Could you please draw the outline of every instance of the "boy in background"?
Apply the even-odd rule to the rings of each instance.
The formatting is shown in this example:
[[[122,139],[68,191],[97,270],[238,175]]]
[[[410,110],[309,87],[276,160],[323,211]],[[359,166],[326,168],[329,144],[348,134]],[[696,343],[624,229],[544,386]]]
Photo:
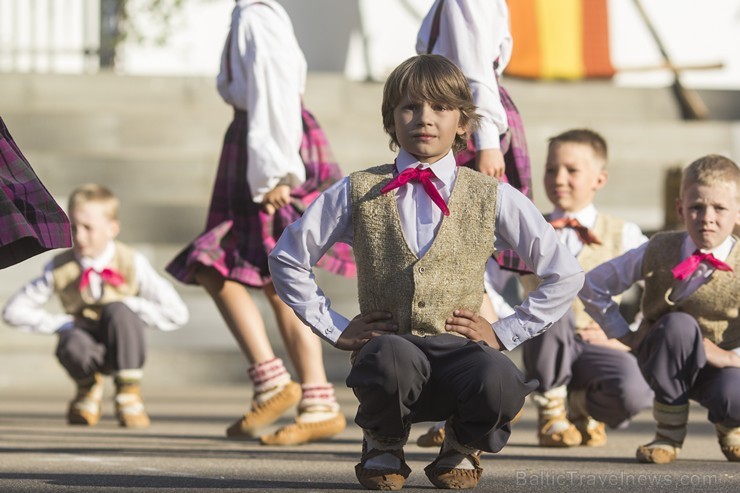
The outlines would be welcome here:
[[[684,170],[679,197],[676,202],[677,211],[687,230],[655,234],[649,242],[591,270],[580,296],[587,311],[603,328],[608,337],[620,339],[634,350],[641,370],[655,394],[653,413],[657,426],[654,440],[637,448],[636,455],[639,462],[665,464],[677,458],[686,436],[690,398],[708,410],[708,419],[715,426],[721,450],[729,461],[740,461],[740,318],[738,314],[740,247],[733,231],[740,223],[740,167],[725,156],[710,154],[695,161]],[[642,303],[643,320],[636,332],[632,332],[612,298],[640,280],[645,282]]]
[[[624,344],[606,338],[599,325],[585,313],[581,302],[576,298],[569,313],[541,336],[523,344],[523,360],[527,376],[540,382],[537,391],[532,396],[538,410],[538,441],[541,446],[562,447],[582,445],[597,446],[606,444],[605,424],[611,427],[625,426],[630,418],[652,404],[652,393],[640,372],[635,358]],[[576,258],[585,272],[648,241],[637,225],[598,211],[594,204],[596,193],[607,184],[607,143],[601,135],[589,129],[571,129],[550,139],[544,178],[545,193],[555,209],[544,217],[556,230],[559,240]],[[526,292],[532,290],[539,282],[534,275],[522,275],[521,280]]]
[[[146,351],[144,331],[147,324],[166,331],[177,329],[188,321],[188,310],[180,297],[169,282],[157,274],[145,257],[124,244],[115,240],[121,230],[118,218],[119,200],[108,188],[95,184],[85,184],[75,189],[70,197],[68,210],[74,243],[73,248],[56,256],[45,266],[43,274],[22,287],[7,303],[3,311],[3,318],[7,324],[26,332],[59,334],[56,357],[76,384],[77,391],[68,408],[67,419],[70,424],[92,426],[102,418],[103,374],[113,375],[116,387],[115,408],[119,425],[125,427],[146,427],[151,423],[144,407],[140,388]],[[44,305],[57,295],[65,314],[48,312]]]

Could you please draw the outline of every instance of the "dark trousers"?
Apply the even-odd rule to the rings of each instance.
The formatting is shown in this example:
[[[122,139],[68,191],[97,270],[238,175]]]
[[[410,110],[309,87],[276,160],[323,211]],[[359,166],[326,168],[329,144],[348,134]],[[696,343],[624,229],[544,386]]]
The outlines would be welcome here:
[[[358,353],[346,382],[360,401],[355,422],[379,440],[398,440],[407,436],[411,423],[451,419],[451,425],[460,444],[489,452],[498,452],[506,443],[510,435],[510,422],[522,407],[526,396],[536,388],[536,382],[526,382],[524,376],[509,358],[485,344],[448,334],[426,337],[408,335],[384,335],[370,340]]]
[[[740,427],[740,368],[718,368],[707,365],[701,330],[696,320],[690,315],[678,311],[664,315],[656,322],[639,348],[638,359],[640,367],[648,383],[654,391],[656,400],[667,405],[684,405],[692,398],[708,410],[708,418],[710,422],[729,427]]]
[[[652,406],[653,393],[643,377],[636,359],[631,353],[584,342],[576,336],[574,320],[571,311],[566,316],[554,324],[543,334],[527,341],[523,345],[523,360],[527,377],[540,381],[539,393],[564,385],[570,390],[582,389],[586,391],[586,402],[588,410],[593,418],[615,428],[627,423],[631,417]]]
[[[73,379],[77,381],[87,379],[97,372],[110,373],[118,370],[139,369],[144,365],[145,357],[144,322],[123,303],[117,302],[105,306],[97,326],[92,331],[77,327],[60,333],[56,354],[59,361]]]

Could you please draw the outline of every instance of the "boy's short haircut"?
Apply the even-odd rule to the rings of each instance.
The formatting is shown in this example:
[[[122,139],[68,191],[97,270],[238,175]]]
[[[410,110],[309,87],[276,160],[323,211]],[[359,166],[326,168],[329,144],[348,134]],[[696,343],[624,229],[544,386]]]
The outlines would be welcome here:
[[[395,68],[386,81],[383,93],[383,100],[381,110],[384,129],[390,136],[390,147],[394,152],[400,145],[395,134],[391,129],[394,124],[394,111],[406,93],[412,101],[419,102],[425,101],[460,110],[460,123],[468,132],[464,135],[457,135],[453,144],[453,150],[459,152],[467,147],[468,134],[477,128],[481,117],[477,114],[470,87],[462,71],[451,61],[441,55],[422,54],[408,59]]]
[[[704,185],[715,185],[721,183],[735,184],[735,188],[736,194],[740,193],[740,169],[736,163],[730,159],[724,156],[716,154],[709,154],[698,159],[693,162],[687,167],[683,171],[680,190],[682,195],[688,186],[695,184]]]
[[[548,152],[553,150],[558,145],[564,143],[576,143],[586,145],[592,148],[595,155],[603,160],[604,164],[607,162],[607,144],[605,139],[598,133],[589,129],[582,128],[580,129],[571,129],[549,139],[548,142]]]
[[[75,207],[91,202],[98,203],[104,206],[106,216],[111,220],[118,220],[118,215],[120,202],[117,196],[108,188],[102,185],[93,183],[86,183],[75,188],[69,197],[68,206],[68,212],[71,214]]]

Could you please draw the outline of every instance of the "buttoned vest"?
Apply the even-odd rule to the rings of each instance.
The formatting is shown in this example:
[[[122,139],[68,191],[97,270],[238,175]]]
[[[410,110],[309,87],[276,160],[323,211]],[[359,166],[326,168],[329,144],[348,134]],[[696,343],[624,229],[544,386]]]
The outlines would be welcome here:
[[[59,296],[64,311],[68,314],[92,320],[97,321],[104,306],[137,294],[139,290],[139,285],[136,274],[134,250],[119,242],[115,242],[115,252],[113,258],[108,266],[123,275],[125,283],[115,287],[103,282],[101,299],[94,300],[87,289],[80,291],[80,282],[83,271],[74,254],[73,250],[68,250],[54,257],[52,272],[55,291]]]
[[[667,313],[678,311],[692,315],[697,321],[704,336],[727,351],[740,347],[740,321],[739,316],[740,278],[737,273],[740,266],[740,244],[736,243],[726,261],[732,268],[732,272],[715,270],[709,279],[687,298],[677,303],[669,300],[675,281],[671,271],[681,260],[681,248],[686,232],[667,232],[654,235],[649,242],[643,261],[643,273],[645,281],[645,289],[642,301],[642,307],[644,318],[640,330],[647,330],[662,316]]]
[[[393,165],[384,165],[350,174],[350,195],[354,233],[353,247],[357,266],[358,291],[361,314],[376,311],[389,311],[399,326],[399,334],[410,333],[423,336],[445,333],[444,324],[455,309],[467,309],[476,313],[480,312],[484,287],[483,279],[486,263],[493,253],[494,232],[498,183],[495,179],[463,167],[457,168],[457,178],[448,203],[450,215],[443,218],[430,247],[422,258],[418,258],[410,249],[404,237],[397,206],[395,190],[381,195],[380,190],[392,177]]]

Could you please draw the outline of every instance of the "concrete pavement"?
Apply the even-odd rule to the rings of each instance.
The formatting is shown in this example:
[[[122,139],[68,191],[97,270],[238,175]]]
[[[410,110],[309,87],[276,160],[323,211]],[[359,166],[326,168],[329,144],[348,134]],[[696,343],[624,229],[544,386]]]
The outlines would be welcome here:
[[[106,388],[105,417],[95,428],[68,427],[63,419],[67,400],[72,395],[72,385],[60,384],[42,388],[4,387],[0,401],[0,492],[140,492],[145,493],[238,491],[253,492],[338,492],[362,490],[355,479],[353,469],[360,455],[361,431],[351,421],[356,405],[355,397],[340,382],[337,386],[339,400],[350,424],[343,433],[331,441],[295,447],[262,447],[255,441],[237,442],[224,439],[224,428],[245,410],[249,395],[247,386],[167,384],[152,383],[143,390],[154,425],[145,430],[120,430],[113,417],[112,386]],[[633,459],[636,446],[651,439],[653,428],[650,411],[641,413],[629,429],[609,432],[609,446],[601,448],[543,449],[535,446],[535,409],[527,402],[523,418],[516,426],[508,446],[499,454],[483,454],[484,477],[476,491],[502,493],[519,491],[578,492],[608,491],[621,492],[736,492],[740,486],[740,464],[724,460],[703,409],[692,407],[689,434],[680,461],[664,466],[637,464]],[[423,467],[434,459],[436,452],[411,444],[406,447],[407,459],[413,471],[403,491],[428,491],[434,488],[424,476]],[[412,430],[412,441],[427,428],[419,423]]]

